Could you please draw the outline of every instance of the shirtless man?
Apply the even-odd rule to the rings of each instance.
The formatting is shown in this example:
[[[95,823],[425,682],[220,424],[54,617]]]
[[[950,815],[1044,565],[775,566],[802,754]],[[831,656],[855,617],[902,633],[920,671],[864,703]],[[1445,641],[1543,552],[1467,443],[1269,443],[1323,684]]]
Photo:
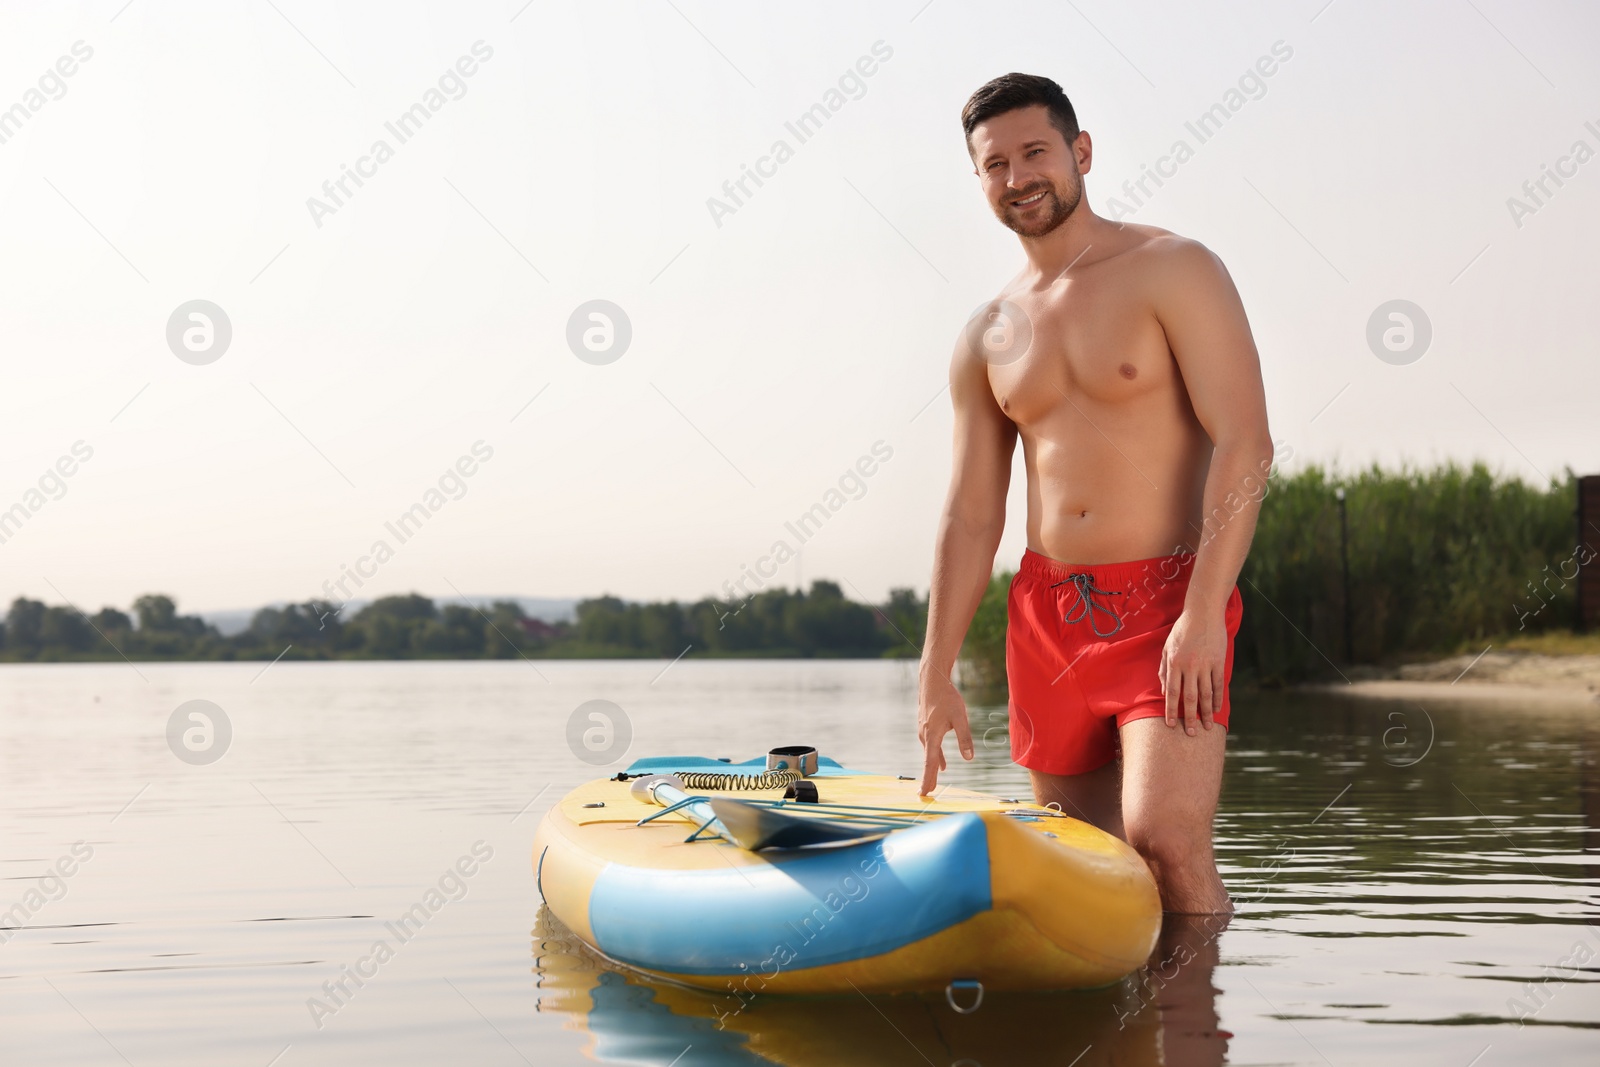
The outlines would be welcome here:
[[[1012,758],[1030,770],[1035,796],[1129,841],[1152,867],[1167,912],[1230,913],[1233,906],[1216,870],[1210,834],[1222,776],[1234,638],[1242,614],[1236,579],[1249,547],[1273,455],[1257,353],[1237,291],[1219,259],[1199,243],[1153,227],[1113,223],[1094,214],[1083,194],[1093,148],[1060,86],[1046,78],[1011,73],[980,87],[962,110],[968,148],[990,208],[1020,238],[1027,264],[957,341],[949,375],[955,416],[953,473],[936,543],[927,639],[919,676],[919,736],[927,753],[920,793],[930,795],[945,764],[942,742],[952,730],[964,759],[975,757],[965,703],[949,678],[965,634],[989,581],[1002,531],[1015,442],[1021,438],[1027,475],[1027,545],[1008,600],[1007,665]]]

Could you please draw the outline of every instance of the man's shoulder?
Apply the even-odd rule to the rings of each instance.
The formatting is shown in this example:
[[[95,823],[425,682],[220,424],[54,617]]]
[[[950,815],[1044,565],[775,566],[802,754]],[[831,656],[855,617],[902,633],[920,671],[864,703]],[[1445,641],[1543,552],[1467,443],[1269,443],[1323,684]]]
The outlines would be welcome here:
[[[1145,226],[1137,236],[1137,245],[1119,258],[1127,277],[1158,306],[1177,296],[1190,293],[1212,292],[1218,284],[1228,284],[1228,273],[1220,258],[1200,241],[1157,228]]]
[[[1129,251],[1148,263],[1152,261],[1180,270],[1208,267],[1219,262],[1215,254],[1200,241],[1154,226],[1127,224],[1126,229],[1134,233]]]

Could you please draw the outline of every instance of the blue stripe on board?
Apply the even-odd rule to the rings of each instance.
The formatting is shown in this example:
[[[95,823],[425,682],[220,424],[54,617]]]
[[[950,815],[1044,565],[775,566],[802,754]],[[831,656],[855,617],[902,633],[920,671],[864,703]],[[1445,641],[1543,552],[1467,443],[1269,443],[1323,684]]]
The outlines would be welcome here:
[[[653,970],[699,975],[773,974],[878,955],[920,940],[992,907],[986,828],[978,813],[949,815],[877,840],[853,845],[767,853],[770,864],[695,870],[666,870],[609,864],[598,876],[589,901],[589,920],[599,949],[621,962]],[[721,842],[682,847],[727,848]]]

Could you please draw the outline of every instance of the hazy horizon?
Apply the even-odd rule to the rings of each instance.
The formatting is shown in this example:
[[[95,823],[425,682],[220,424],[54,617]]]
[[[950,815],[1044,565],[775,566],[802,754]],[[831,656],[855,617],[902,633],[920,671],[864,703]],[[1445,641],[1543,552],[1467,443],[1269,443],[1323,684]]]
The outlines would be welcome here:
[[[950,459],[947,353],[964,319],[1021,266],[1021,249],[985,206],[962,143],[958,110],[975,87],[1010,69],[1050,75],[1064,85],[1096,147],[1085,200],[1100,214],[1162,226],[1207,243],[1237,281],[1261,351],[1273,438],[1293,450],[1286,467],[1482,461],[1523,479],[1600,471],[1592,402],[1600,383],[1586,312],[1600,276],[1589,242],[1600,216],[1600,114],[1592,53],[1600,11],[1587,5],[1426,2],[1395,9],[1348,0],[1210,5],[1022,5],[1003,20],[976,3],[822,4],[801,12],[645,2],[600,10],[511,3],[428,7],[111,3],[11,11],[0,50],[0,185],[12,209],[0,320],[11,386],[1,400],[0,513],[14,515],[0,548],[0,594],[96,608],[163,591],[193,614],[316,597],[386,542],[355,596],[510,587],[555,600],[612,593],[644,601],[715,596],[827,499],[842,499],[770,584],[835,579],[854,600],[881,601],[889,587],[925,588]],[[1427,350],[1383,358],[1374,345],[1395,300],[1422,309]],[[582,349],[592,301],[622,308],[630,339],[612,362]],[[232,337],[214,362],[184,339],[195,300],[222,308]],[[997,566],[1012,566],[1023,548],[1020,469]]]

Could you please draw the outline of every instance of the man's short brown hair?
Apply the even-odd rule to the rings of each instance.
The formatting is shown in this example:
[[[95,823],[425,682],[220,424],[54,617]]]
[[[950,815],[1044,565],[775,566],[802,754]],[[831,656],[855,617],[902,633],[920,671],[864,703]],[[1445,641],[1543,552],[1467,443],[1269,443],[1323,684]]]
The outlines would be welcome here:
[[[1073,106],[1059,85],[1047,77],[1009,72],[990,81],[973,93],[962,110],[962,123],[970,154],[971,148],[970,137],[976,126],[997,115],[1030,106],[1041,105],[1047,109],[1050,123],[1061,133],[1068,144],[1075,140],[1080,131]]]

